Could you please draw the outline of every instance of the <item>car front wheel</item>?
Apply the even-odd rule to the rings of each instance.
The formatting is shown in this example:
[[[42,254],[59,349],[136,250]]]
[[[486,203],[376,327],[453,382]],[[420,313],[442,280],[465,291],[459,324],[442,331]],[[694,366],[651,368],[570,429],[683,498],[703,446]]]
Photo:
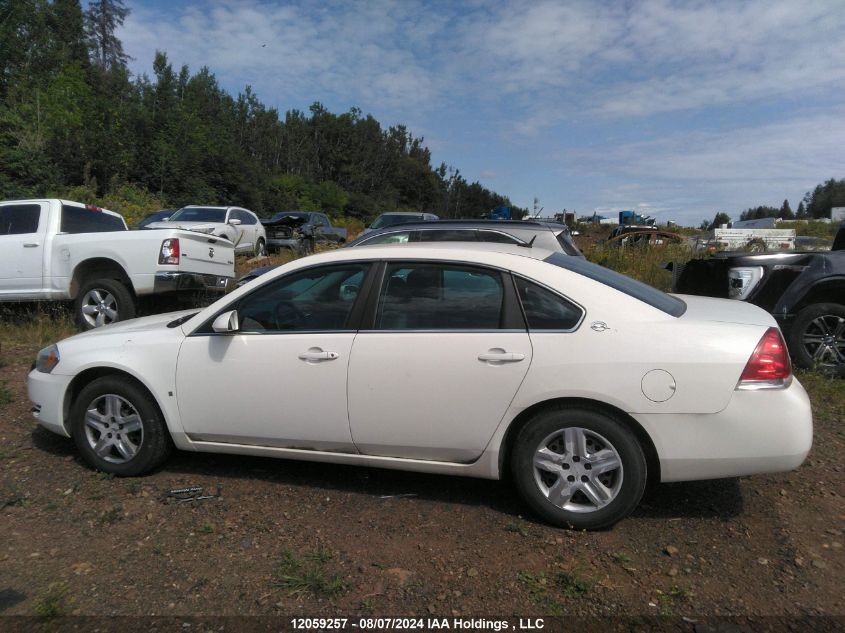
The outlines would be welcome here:
[[[70,416],[72,436],[85,461],[97,470],[121,476],[134,476],[148,473],[161,464],[170,452],[171,442],[168,431],[160,412],[147,391],[138,385],[122,377],[106,376],[94,380],[80,391],[71,409]]]
[[[544,519],[557,526],[581,529],[603,529],[611,526],[629,514],[638,504],[646,487],[647,465],[641,446],[631,431],[621,422],[602,412],[586,408],[556,408],[540,411],[518,432],[511,461],[512,474],[517,488],[528,505]]]
[[[797,365],[806,368],[817,368],[827,373],[845,377],[845,306],[834,303],[816,303],[803,308],[796,317],[790,329],[789,344],[790,350]]]
[[[264,238],[259,238],[256,243],[254,251],[254,255],[257,257],[262,257],[267,255],[267,250]]]

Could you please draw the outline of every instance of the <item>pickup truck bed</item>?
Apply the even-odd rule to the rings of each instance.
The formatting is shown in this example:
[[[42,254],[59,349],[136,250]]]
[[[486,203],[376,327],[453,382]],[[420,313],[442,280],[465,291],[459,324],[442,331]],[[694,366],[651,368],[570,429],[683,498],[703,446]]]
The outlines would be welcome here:
[[[135,316],[135,299],[147,295],[205,288],[224,290],[228,280],[234,277],[234,246],[227,240],[184,230],[128,231],[122,216],[107,210],[56,199],[0,202],[0,301],[74,300],[76,321],[85,329]]]

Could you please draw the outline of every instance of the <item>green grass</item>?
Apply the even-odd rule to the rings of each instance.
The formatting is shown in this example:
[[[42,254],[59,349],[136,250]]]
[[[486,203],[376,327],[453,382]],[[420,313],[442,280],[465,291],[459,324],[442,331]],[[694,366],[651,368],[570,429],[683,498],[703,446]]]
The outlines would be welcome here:
[[[346,590],[346,585],[340,575],[330,572],[327,567],[332,558],[332,554],[327,548],[319,547],[311,552],[300,557],[289,550],[284,550],[274,573],[274,586],[288,590],[290,594],[300,597],[306,594],[310,594],[316,597],[333,598]]]
[[[584,597],[590,590],[593,584],[591,580],[583,578],[572,572],[558,571],[550,581],[544,573],[533,574],[528,572],[519,572],[517,577],[529,595],[532,601],[550,615],[561,615],[565,613],[565,607],[561,599],[577,600]]]
[[[4,406],[9,404],[13,402],[14,398],[11,392],[6,388],[5,383],[1,383],[0,386],[0,406]]]
[[[33,612],[38,616],[46,618],[55,618],[65,614],[69,602],[67,596],[67,588],[65,584],[60,582],[51,584],[47,589],[38,596],[33,605]]]
[[[37,351],[46,346],[73,335],[78,332],[70,316],[69,312],[58,305],[43,303],[32,309],[22,311],[18,305],[4,306],[0,312],[0,337],[5,347],[21,347],[28,348],[33,356]]]

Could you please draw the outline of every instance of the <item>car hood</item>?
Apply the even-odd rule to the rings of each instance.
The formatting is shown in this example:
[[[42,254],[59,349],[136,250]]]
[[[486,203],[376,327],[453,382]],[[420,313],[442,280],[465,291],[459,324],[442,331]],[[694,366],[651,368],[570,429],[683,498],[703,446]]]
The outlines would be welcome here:
[[[283,226],[298,227],[307,223],[307,220],[290,216],[285,216],[277,220],[261,220],[262,224],[267,227],[278,226]]]
[[[136,333],[150,331],[164,328],[173,321],[182,317],[198,313],[201,309],[195,308],[191,309],[149,316],[122,321],[81,333],[64,340],[76,342],[95,337],[126,333]]]
[[[771,315],[761,308],[746,302],[730,299],[724,299],[681,294],[673,295],[685,302],[686,310],[680,318],[687,320],[730,323],[752,325],[768,327],[776,327],[777,323]]]

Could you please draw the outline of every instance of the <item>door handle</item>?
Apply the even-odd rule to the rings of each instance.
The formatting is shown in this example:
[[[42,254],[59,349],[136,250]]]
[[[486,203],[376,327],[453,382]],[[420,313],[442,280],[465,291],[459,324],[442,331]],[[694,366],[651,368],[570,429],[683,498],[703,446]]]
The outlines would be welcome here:
[[[317,362],[334,360],[339,358],[339,353],[332,351],[325,351],[320,348],[312,348],[307,351],[299,354],[298,359],[308,362]]]
[[[37,243],[24,243],[23,246],[25,248],[34,248],[39,246],[39,244]]]
[[[491,351],[478,355],[479,360],[487,362],[519,362],[525,359],[525,354],[515,353],[510,353],[502,351]]]

